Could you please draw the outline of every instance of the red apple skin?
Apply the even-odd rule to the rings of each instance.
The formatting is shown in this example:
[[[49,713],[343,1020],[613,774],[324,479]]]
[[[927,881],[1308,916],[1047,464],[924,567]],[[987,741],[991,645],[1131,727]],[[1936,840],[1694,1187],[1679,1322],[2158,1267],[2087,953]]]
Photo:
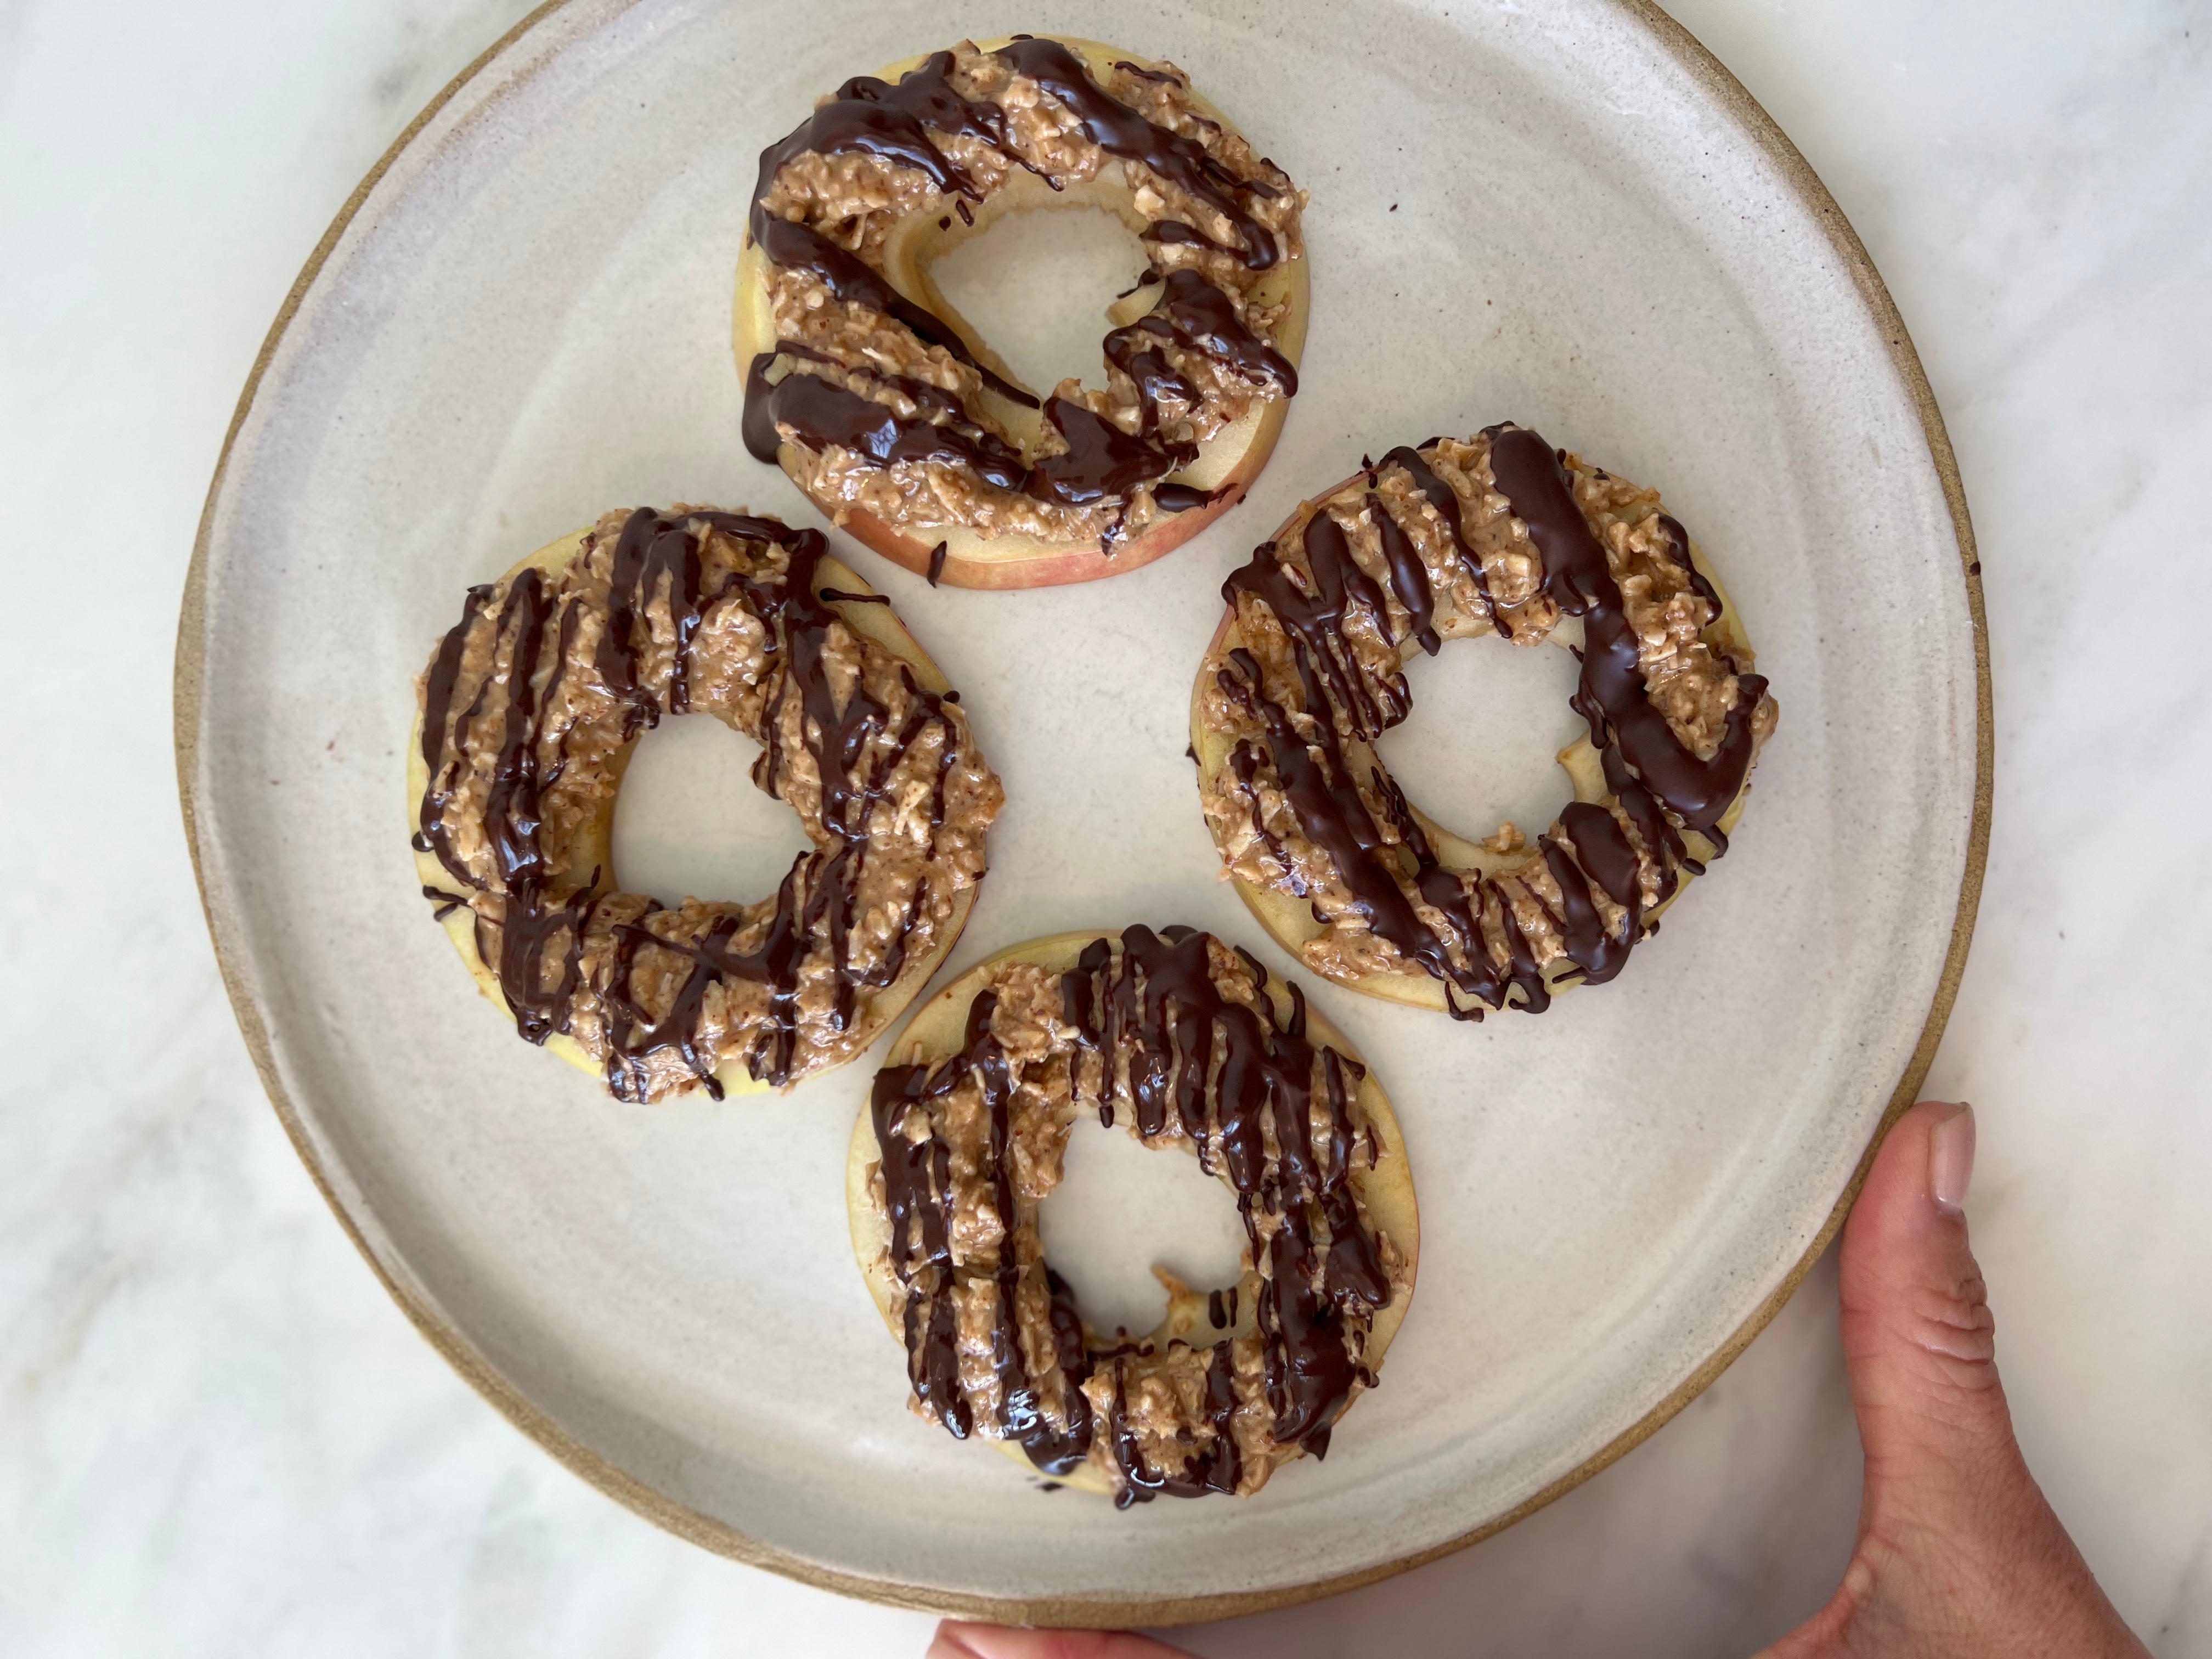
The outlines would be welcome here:
[[[1271,457],[1289,408],[1279,399],[1254,432],[1249,447],[1220,477],[1220,497],[1200,508],[1164,517],[1142,534],[1118,544],[1110,556],[1089,545],[1041,546],[1018,556],[977,560],[949,551],[937,578],[939,585],[980,590],[1007,590],[1085,582],[1121,574],[1151,563],[1178,548],[1242,501]],[[866,511],[815,500],[815,506],[872,551],[908,570],[927,577],[938,538],[923,530],[911,533],[894,528]],[[761,253],[748,234],[740,252],[733,330],[736,362],[741,379],[758,353],[775,342],[757,289],[765,278]],[[1302,254],[1287,262],[1288,287],[1282,296],[1289,306],[1274,343],[1294,367],[1301,362],[1311,310],[1310,275]],[[1128,58],[1141,64],[1153,61],[1087,38],[1056,33],[1041,37],[1059,41],[1097,67]],[[1222,112],[1194,90],[1194,108],[1231,135],[1243,136]],[[879,79],[895,80],[925,60],[913,56],[879,70]],[[1015,36],[977,42],[981,50],[996,50]],[[781,469],[796,482],[799,469],[785,464]]]
[[[1124,574],[1154,562],[1178,548],[1242,501],[1271,454],[1281,424],[1275,421],[1264,428],[1223,481],[1225,492],[1203,507],[1163,517],[1141,534],[1118,544],[1110,556],[1092,545],[1039,549],[1034,555],[1015,559],[982,561],[948,556],[939,578],[940,585],[972,589],[1007,590],[1079,583]],[[866,510],[848,510],[841,527],[872,550],[908,570],[927,577],[935,543],[895,529]]]

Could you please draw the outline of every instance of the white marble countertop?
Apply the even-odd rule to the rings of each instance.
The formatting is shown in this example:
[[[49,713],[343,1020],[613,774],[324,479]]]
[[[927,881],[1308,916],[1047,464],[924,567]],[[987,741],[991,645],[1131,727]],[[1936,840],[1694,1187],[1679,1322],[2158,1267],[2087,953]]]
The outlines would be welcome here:
[[[264,1102],[216,976],[179,825],[167,720],[175,610],[202,496],[238,391],[276,306],[337,206],[436,88],[526,9],[525,0],[19,0],[0,6],[0,471],[19,550],[8,562],[9,715],[0,731],[0,815],[15,881],[0,897],[0,1026],[8,1058],[0,1151],[0,1654],[920,1654],[930,1620],[837,1599],[696,1552],[586,1488],[498,1419],[418,1340],[331,1222]],[[2180,761],[2212,753],[2212,576],[2201,511],[2212,450],[2212,10],[2203,1],[1679,0],[1674,11],[1745,81],[1823,174],[1890,282],[1950,422],[1980,537],[1996,666],[1999,765],[1995,835],[1976,947],[1929,1091],[1978,1103],[1983,1158],[1968,1210],[1997,1313],[2004,1374],[2030,1462],[2118,1607],[2160,1655],[2212,1654],[2212,1322],[2202,1264],[2212,1244],[2212,1128],[2200,1042],[2212,1026],[2211,786]],[[1859,1473],[1826,1262],[1747,1354],[1682,1417],[1610,1471],[1492,1542],[1364,1593],[1182,1636],[1202,1654],[1285,1658],[1376,1651],[1379,1617],[1394,1654],[1699,1655],[1749,1651],[1825,1598],[1850,1546]]]

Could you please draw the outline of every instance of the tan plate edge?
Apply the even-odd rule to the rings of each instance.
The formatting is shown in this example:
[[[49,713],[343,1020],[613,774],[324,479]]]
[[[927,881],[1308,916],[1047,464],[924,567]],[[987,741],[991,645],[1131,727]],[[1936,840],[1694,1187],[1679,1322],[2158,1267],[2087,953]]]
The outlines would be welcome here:
[[[340,1203],[277,1073],[265,1026],[230,955],[208,899],[193,793],[204,686],[206,559],[212,516],[234,445],[274,351],[314,279],[370,192],[423,127],[486,65],[569,0],[545,0],[459,73],[400,133],[341,207],[293,284],[256,357],[227,432],[198,526],[182,598],[173,690],[174,738],[184,828],[219,969],[255,1067],[286,1133],[338,1222],[392,1298],[440,1355],[509,1421],[578,1476],[659,1526],[708,1550],[827,1589],[874,1601],[933,1613],[1032,1625],[1099,1627],[1161,1626],[1241,1616],[1330,1595],[1404,1573],[1492,1536],[1572,1490],[1650,1437],[1719,1376],[1780,1310],[1840,1229],[1884,1134],[1917,1097],[1954,1002],[1970,946],[1985,870],[1993,797],[1993,710],[1986,619],[1975,543],[1962,482],[1939,407],[1901,316],[1856,233],[1805,159],[1735,76],[1653,0],[1615,0],[1739,121],[1821,222],[1887,341],[1893,363],[1913,398],[1952,518],[1969,605],[1977,670],[1974,810],[1950,944],[1922,1034],[1864,1154],[1817,1237],[1772,1294],[1670,1395],[1598,1453],[1504,1516],[1420,1553],[1335,1577],[1264,1590],[1164,1599],[1134,1596],[1005,1598],[977,1595],[847,1574],[787,1553],[670,1500],[574,1440],[492,1369],[461,1335],[399,1286]]]

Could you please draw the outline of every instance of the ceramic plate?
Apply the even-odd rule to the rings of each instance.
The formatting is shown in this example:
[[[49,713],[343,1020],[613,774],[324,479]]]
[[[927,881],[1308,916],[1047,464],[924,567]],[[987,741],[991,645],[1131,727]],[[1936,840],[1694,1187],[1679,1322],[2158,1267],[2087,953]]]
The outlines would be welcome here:
[[[1329,4],[939,6],[577,0],[537,15],[448,90],[348,205],[271,334],[210,499],[181,631],[179,762],[209,914],[244,1029],[301,1152],[391,1290],[447,1358],[550,1450],[626,1502],[702,1544],[819,1583],[908,1603],[1060,1620],[1157,1622],[1253,1608],[1371,1578],[1479,1536],[1604,1464],[1695,1394],[1772,1312],[1826,1232],[1887,1108],[1918,1083],[1964,953],[1985,827],[1987,712],[1965,521],[1940,423],[1881,285],[1818,181],[1735,84],[1658,12],[1609,0],[1346,14]],[[1614,985],[1566,996],[1550,1014],[1461,1024],[1301,979],[1374,1064],[1399,1109],[1423,1206],[1420,1289],[1379,1387],[1343,1423],[1327,1462],[1289,1467],[1254,1501],[1112,1506],[1041,1484],[908,1414],[904,1372],[847,1248],[842,1161],[870,1062],[772,1098],[629,1108],[514,1034],[477,995],[416,890],[402,774],[415,676],[470,585],[614,505],[712,501],[817,521],[781,474],[745,457],[728,337],[731,283],[757,153],[846,76],[1012,22],[1170,57],[1310,191],[1314,313],[1299,398],[1252,499],[1170,559],[1109,582],[1023,594],[936,591],[837,538],[960,687],[1011,800],[955,970],[1024,937],[1139,921],[1207,927],[1289,969],[1220,879],[1184,753],[1187,697],[1228,570],[1297,503],[1389,446],[1512,417],[1666,495],[1732,589],[1782,710],[1735,848]],[[1415,668],[1416,716],[1385,748],[1430,810],[1455,824],[1543,823],[1565,794],[1550,751],[1574,733],[1568,658],[1481,641]],[[742,784],[743,742],[709,721],[674,721],[647,741],[617,822],[625,884],[662,894],[764,895],[799,843],[787,812]],[[1156,1255],[1202,1284],[1234,1258],[1231,1206],[1104,1133],[1083,1134],[1048,1242],[1096,1312],[1142,1322]],[[1139,266],[1099,225],[1008,226],[1006,266],[951,273],[1031,380],[1096,363],[1098,308]]]

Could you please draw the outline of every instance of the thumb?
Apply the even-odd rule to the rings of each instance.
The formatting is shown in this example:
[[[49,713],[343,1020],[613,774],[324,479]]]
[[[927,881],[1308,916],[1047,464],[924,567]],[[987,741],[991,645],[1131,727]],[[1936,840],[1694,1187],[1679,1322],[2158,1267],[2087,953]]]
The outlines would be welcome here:
[[[1995,1361],[1995,1328],[1962,1209],[1975,1156],[1975,1117],[1967,1105],[1923,1101],[1899,1119],[1883,1144],[1845,1229],[1840,1267],[1843,1341],[1866,1462],[1858,1550],[1828,1617],[1869,1636],[1911,1637],[1949,1654],[2142,1655],[2030,1474],[2017,1443]]]
[[[1994,1329],[1983,1279],[1972,1252],[1962,1207],[1975,1154],[1975,1119],[1968,1106],[1928,1101],[1902,1116],[1887,1137],[1846,1226],[1841,1261],[1842,1335],[1866,1461],[1867,1507],[1862,1528],[1896,1522],[1956,1533],[1963,1506],[1996,1495],[1993,1486],[2027,1480],[1995,1363]]]
[[[1841,1586],[1826,1607],[1762,1655],[1762,1659],[1828,1659],[1845,1652],[1941,1653],[1956,1659],[2145,1656],[2103,1595],[2028,1472],[2015,1440],[1994,1359],[1994,1326],[1962,1210],[1974,1158],[1975,1118],[1966,1105],[1924,1101],[1900,1117],[1882,1143],[1844,1231],[1840,1267],[1843,1341],[1866,1462],[1859,1538]]]

